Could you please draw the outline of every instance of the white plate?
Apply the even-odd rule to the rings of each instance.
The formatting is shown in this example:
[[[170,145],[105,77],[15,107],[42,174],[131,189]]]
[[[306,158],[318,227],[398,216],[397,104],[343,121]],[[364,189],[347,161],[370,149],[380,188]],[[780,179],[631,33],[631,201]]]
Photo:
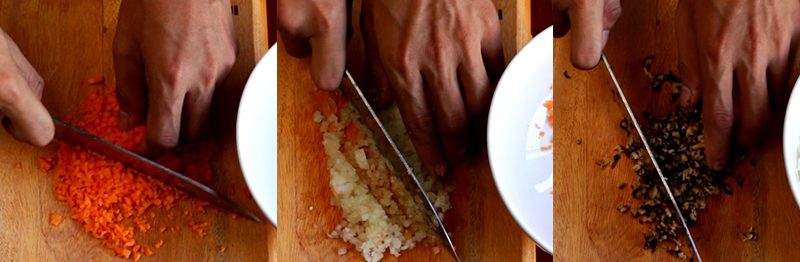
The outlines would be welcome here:
[[[798,174],[798,155],[800,147],[800,87],[800,80],[798,80],[795,85],[789,100],[784,122],[783,139],[783,148],[786,171],[790,187],[799,206],[800,204],[800,174]]]
[[[242,94],[238,111],[236,139],[240,165],[250,192],[261,209],[273,225],[277,226],[277,44],[275,44],[261,60],[251,74]]]
[[[489,118],[487,135],[489,158],[495,182],[508,209],[526,233],[541,247],[552,254],[553,250],[553,158],[552,150],[540,150],[541,146],[548,144],[552,141],[552,129],[546,121],[546,108],[542,107],[545,100],[552,99],[553,67],[553,29],[550,27],[536,36],[518,53],[507,68],[499,82],[492,102]],[[545,131],[545,137],[539,138],[539,128]]]

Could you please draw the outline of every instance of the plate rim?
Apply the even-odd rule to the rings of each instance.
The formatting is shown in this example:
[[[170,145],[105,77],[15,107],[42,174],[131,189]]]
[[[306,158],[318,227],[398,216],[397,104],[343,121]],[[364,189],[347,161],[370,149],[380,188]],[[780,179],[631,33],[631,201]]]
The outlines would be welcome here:
[[[491,118],[494,107],[495,100],[493,99],[489,114],[490,118],[487,127],[487,133],[486,137],[487,143],[487,149],[489,157],[489,164],[492,171],[492,175],[497,189],[507,209],[517,223],[536,244],[541,247],[547,252],[552,255],[553,253],[553,240],[549,240],[550,244],[532,228],[526,224],[519,213],[514,211],[509,204],[509,196],[505,194],[498,182],[497,176],[494,171],[495,170],[494,163],[490,147],[492,141],[491,136]],[[553,34],[553,27],[551,26],[538,34],[527,43],[523,49],[531,47],[536,43],[550,39],[550,43],[552,44]],[[512,59],[507,68],[509,68],[515,64],[515,59]],[[500,77],[501,78],[498,84],[503,82],[502,81],[505,75]]]
[[[797,87],[800,86],[800,79],[798,79],[795,84],[791,93],[786,109],[784,120],[782,143],[785,169],[789,183],[789,185],[796,203],[800,208],[800,175],[797,170],[793,170],[789,163],[794,162],[797,164],[798,150],[800,150],[800,145],[794,145],[794,148],[789,148],[788,141],[796,140],[789,137],[790,135],[799,136],[799,133],[789,134],[792,128],[788,124],[792,115],[789,110],[796,108],[797,115],[800,116],[800,89]],[[791,156],[795,159],[790,159]]]
[[[278,45],[276,42],[260,60],[254,68],[242,92],[239,105],[237,109],[236,131],[237,157],[241,171],[249,191],[252,192],[253,199],[273,226],[277,228],[278,208],[276,205],[275,209],[277,214],[271,214],[268,210],[270,205],[269,200],[258,197],[260,191],[255,187],[253,178],[249,178],[253,174],[249,175],[245,170],[245,164],[243,161],[241,148],[240,144],[243,143],[240,133],[242,121],[242,105],[245,103],[241,103],[248,89],[250,89],[252,85],[252,80],[258,72],[264,71],[268,70],[267,64],[271,62],[269,58],[273,53],[275,56],[275,60],[277,60],[277,49]],[[276,188],[277,186],[277,172],[274,175]],[[276,119],[275,128],[277,128],[277,111],[275,118]],[[277,91],[277,78],[276,80],[275,88]],[[277,169],[277,159],[275,159],[276,167]],[[277,65],[279,61],[274,61]],[[275,198],[277,198],[277,189]],[[264,198],[269,198],[265,196]]]

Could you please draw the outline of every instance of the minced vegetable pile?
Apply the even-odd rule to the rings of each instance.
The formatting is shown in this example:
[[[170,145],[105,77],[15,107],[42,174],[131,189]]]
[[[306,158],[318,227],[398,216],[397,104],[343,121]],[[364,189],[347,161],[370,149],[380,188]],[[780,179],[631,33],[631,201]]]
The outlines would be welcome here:
[[[152,256],[155,250],[164,245],[163,239],[150,243],[142,243],[137,236],[144,233],[160,234],[180,232],[181,224],[175,220],[176,213],[187,218],[186,226],[198,236],[205,237],[209,221],[201,221],[208,203],[187,197],[184,193],[126,167],[122,164],[91,152],[67,144],[56,140],[57,148],[53,156],[39,159],[40,167],[46,172],[50,172],[56,177],[55,190],[57,198],[68,206],[71,214],[66,216],[78,222],[88,234],[102,242],[103,246],[113,251],[116,256],[137,260],[144,256]],[[125,131],[118,128],[117,121],[119,107],[112,88],[104,88],[93,93],[84,101],[76,117],[67,116],[65,120],[80,128],[130,150],[144,138],[144,126]],[[179,149],[160,158],[159,162],[206,184],[212,179],[210,160],[216,149],[213,142],[206,142],[199,145]],[[152,209],[163,209],[169,218],[169,225],[156,225],[157,213]],[[54,227],[62,223],[62,214],[52,213],[49,221]],[[194,201],[185,205],[178,204],[186,199]]]

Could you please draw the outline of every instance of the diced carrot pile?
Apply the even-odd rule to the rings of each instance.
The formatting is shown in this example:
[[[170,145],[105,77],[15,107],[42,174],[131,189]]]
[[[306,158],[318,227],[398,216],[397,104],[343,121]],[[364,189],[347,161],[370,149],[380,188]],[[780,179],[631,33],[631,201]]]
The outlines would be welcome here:
[[[62,223],[64,218],[63,215],[56,213],[51,213],[50,216],[50,224],[54,226],[58,226]]]
[[[58,141],[58,147],[52,158],[39,158],[39,165],[45,172],[55,168],[56,185],[55,189],[58,199],[66,203],[71,211],[71,218],[78,222],[89,235],[102,241],[103,245],[113,251],[117,256],[137,260],[144,255],[149,256],[153,255],[153,250],[140,244],[135,240],[136,233],[145,233],[152,228],[156,220],[155,212],[147,210],[154,208],[170,210],[187,197],[181,192],[158,181],[128,168],[118,162],[110,160],[104,157]],[[79,118],[68,117],[65,119],[76,126],[125,148],[131,149],[144,138],[144,127],[140,126],[125,132],[118,128],[116,117],[119,111],[113,89],[91,94],[79,110]],[[161,158],[158,162],[205,183],[211,180],[210,158],[216,150],[212,142],[197,146],[179,149]],[[152,246],[157,249],[164,245],[162,240]],[[61,219],[55,219],[51,214],[51,223],[58,224]],[[160,226],[159,232],[166,232],[166,227]],[[204,210],[206,203],[197,208]],[[204,222],[203,232],[209,222]],[[178,227],[170,232],[179,231]]]

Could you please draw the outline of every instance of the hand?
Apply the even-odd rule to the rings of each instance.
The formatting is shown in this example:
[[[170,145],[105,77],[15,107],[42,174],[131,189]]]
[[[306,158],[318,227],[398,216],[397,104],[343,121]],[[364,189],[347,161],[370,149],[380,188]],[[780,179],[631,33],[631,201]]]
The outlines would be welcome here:
[[[684,105],[694,104],[702,97],[706,157],[710,168],[717,169],[724,168],[728,159],[733,130],[736,130],[737,142],[744,146],[752,145],[759,136],[770,113],[769,98],[769,88],[785,88],[789,82],[790,55],[798,51],[791,45],[798,32],[800,2],[787,0],[770,1],[750,0],[711,0],[707,1],[680,1],[678,12],[680,63],[680,71],[687,88],[682,92],[681,101]]]
[[[607,41],[611,29],[621,14],[622,10],[619,0],[553,0],[554,22],[554,35],[557,37],[563,37],[568,31],[572,30],[571,47],[571,62],[577,69],[588,70],[595,67],[598,63],[603,49]]]
[[[311,71],[312,79],[319,88],[326,90],[333,90],[339,87],[345,70],[347,29],[347,1],[343,0],[278,0],[278,28],[289,54],[296,57],[302,57],[311,56]]]
[[[129,128],[146,121],[146,140],[143,151],[152,154],[177,146],[180,139],[195,140],[206,130],[211,103],[215,88],[225,79],[232,68],[237,54],[237,44],[229,2],[216,0],[124,0],[120,9],[119,22],[113,48],[117,87],[117,95],[122,112],[119,119],[122,128]]]
[[[0,117],[6,130],[14,137],[19,140],[37,146],[45,146],[53,139],[55,130],[52,118],[40,101],[44,85],[43,79],[23,55],[14,41],[0,28]]]
[[[397,103],[413,143],[426,169],[432,174],[443,175],[447,172],[448,163],[458,163],[469,155],[470,142],[482,140],[473,136],[472,130],[483,130],[495,85],[505,66],[501,41],[500,22],[495,8],[491,0],[455,1],[425,0],[404,1],[386,0],[365,0],[361,10],[363,23],[361,29],[373,72],[377,75],[384,75]]]

